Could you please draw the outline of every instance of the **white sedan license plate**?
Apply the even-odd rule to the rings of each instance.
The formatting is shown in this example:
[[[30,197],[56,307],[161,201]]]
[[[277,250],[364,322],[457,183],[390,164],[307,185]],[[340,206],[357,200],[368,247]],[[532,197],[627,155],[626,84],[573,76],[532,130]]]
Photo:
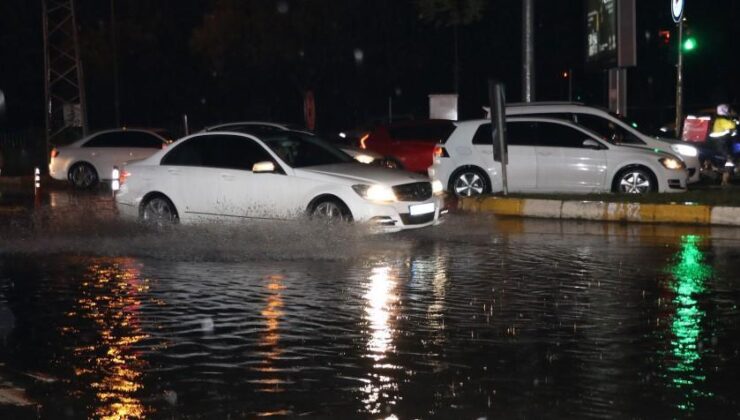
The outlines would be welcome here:
[[[415,216],[420,215],[432,213],[435,211],[435,203],[427,203],[425,204],[413,205],[409,206],[409,211],[411,216]]]

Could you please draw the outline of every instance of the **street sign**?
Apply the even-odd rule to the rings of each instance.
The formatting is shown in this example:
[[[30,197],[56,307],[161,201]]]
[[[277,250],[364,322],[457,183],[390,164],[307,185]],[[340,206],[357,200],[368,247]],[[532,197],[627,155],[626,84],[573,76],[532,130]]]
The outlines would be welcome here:
[[[675,23],[679,23],[683,15],[684,10],[685,0],[671,0],[671,9],[672,17]]]

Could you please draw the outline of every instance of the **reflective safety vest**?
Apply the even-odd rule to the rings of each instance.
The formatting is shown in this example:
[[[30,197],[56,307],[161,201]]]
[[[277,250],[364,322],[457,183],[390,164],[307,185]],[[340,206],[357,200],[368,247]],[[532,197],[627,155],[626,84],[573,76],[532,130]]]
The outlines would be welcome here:
[[[737,126],[735,122],[731,119],[724,117],[717,117],[714,122],[710,136],[713,137],[722,137],[726,135],[731,134],[736,131]]]

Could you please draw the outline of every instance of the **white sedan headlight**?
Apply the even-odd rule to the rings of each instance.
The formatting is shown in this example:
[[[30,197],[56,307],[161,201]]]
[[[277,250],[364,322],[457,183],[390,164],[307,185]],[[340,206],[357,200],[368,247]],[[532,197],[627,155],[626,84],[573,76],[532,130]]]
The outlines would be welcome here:
[[[674,144],[670,146],[674,152],[684,156],[690,157],[694,157],[698,156],[698,150],[693,146],[682,144]]]
[[[676,159],[670,158],[663,158],[661,159],[660,160],[661,164],[666,168],[672,170],[684,169],[685,168],[685,164],[681,161]]]
[[[433,181],[432,182],[432,188],[433,194],[438,195],[436,194],[441,194],[443,191],[444,190],[442,182],[439,180],[435,180]]]
[[[371,185],[359,184],[353,186],[354,191],[364,198],[370,201],[381,202],[394,202],[398,200],[391,187],[381,185]]]
[[[373,162],[375,158],[369,155],[365,154],[358,154],[354,156],[354,159],[360,162],[365,164],[369,164]]]

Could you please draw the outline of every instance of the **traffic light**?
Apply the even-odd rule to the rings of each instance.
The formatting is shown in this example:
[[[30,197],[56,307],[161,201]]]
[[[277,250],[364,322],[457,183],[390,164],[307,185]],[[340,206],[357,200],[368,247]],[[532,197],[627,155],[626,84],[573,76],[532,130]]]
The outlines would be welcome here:
[[[694,50],[699,46],[695,37],[689,35],[683,42],[682,48],[684,52],[690,52]]]
[[[669,30],[661,30],[657,33],[661,41],[662,45],[666,46],[670,44],[671,35],[671,31]]]

